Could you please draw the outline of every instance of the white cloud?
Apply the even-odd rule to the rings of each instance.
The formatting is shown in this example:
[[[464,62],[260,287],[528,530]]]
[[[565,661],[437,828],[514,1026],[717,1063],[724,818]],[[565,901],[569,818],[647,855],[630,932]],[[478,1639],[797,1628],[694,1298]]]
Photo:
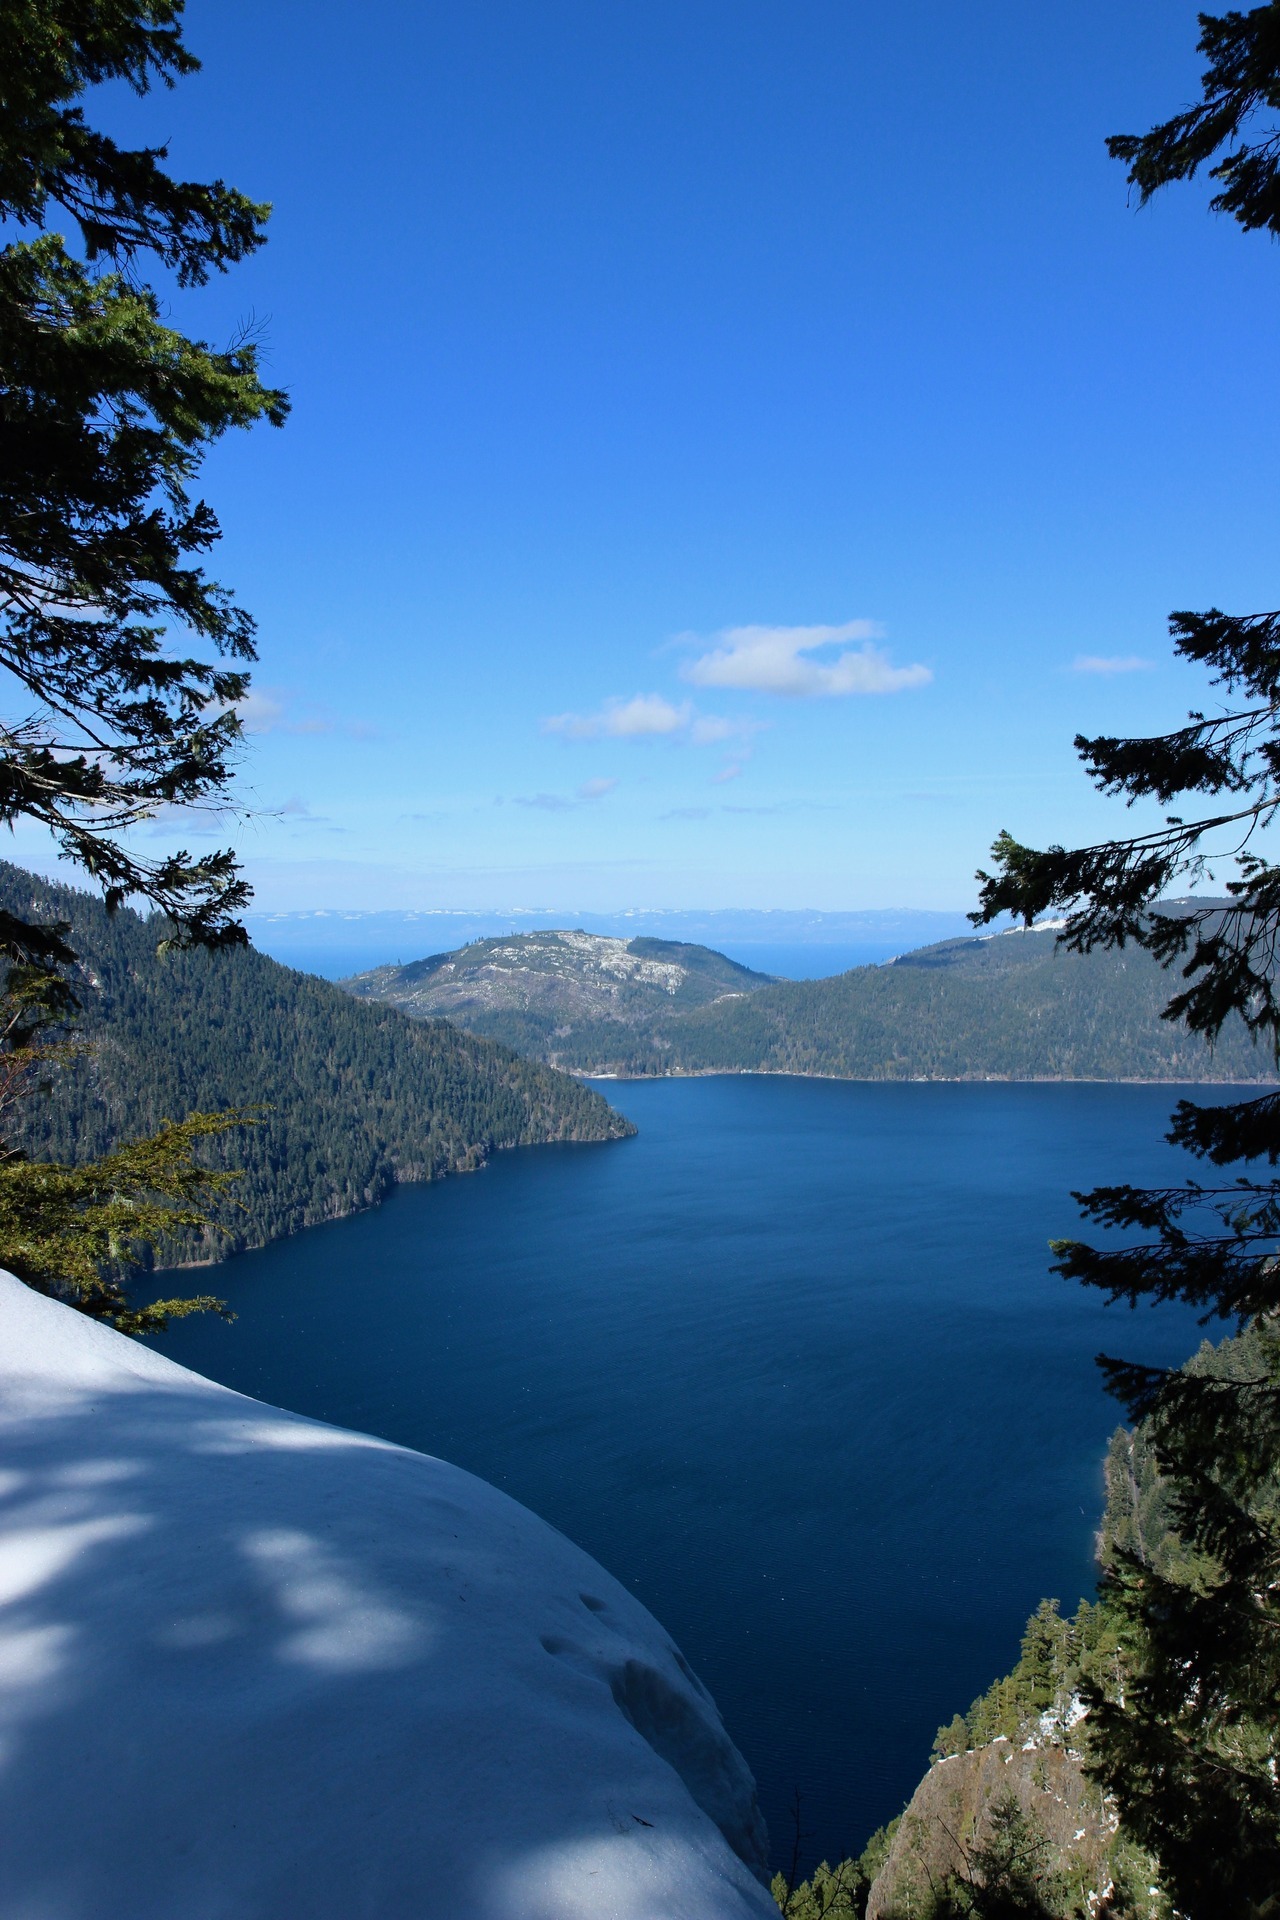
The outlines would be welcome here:
[[[264,693],[251,689],[235,707],[245,734],[265,734],[281,723],[285,711],[283,702]]]
[[[723,716],[698,714],[690,700],[675,704],[659,693],[606,700],[598,711],[588,714],[565,713],[547,718],[542,723],[543,731],[570,740],[680,738],[695,746],[714,745],[758,731],[758,723],[731,719]]]
[[[1078,655],[1072,664],[1072,671],[1107,676],[1149,670],[1153,667],[1154,663],[1144,658],[1132,655],[1119,656]]]
[[[707,745],[720,744],[745,732],[757,730],[748,723],[739,722],[720,716],[705,716],[694,719],[689,737],[695,745]]]
[[[718,773],[713,776],[713,784],[725,784],[741,776],[743,769],[741,763],[736,762],[725,765]]]
[[[273,687],[266,689],[251,688],[242,700],[235,704],[244,732],[249,735],[258,735],[276,731],[297,735],[323,735],[340,731],[348,737],[357,740],[381,739],[381,729],[365,720],[336,716],[320,704],[307,701],[300,706],[295,696],[286,689]]]
[[[591,801],[603,798],[618,786],[617,778],[594,778],[583,783],[577,790],[577,797],[584,801]]]
[[[749,690],[799,698],[839,697],[856,694],[886,694],[926,685],[934,678],[931,671],[921,664],[895,668],[882,649],[871,643],[882,631],[873,621],[857,620],[834,626],[780,627],[750,626],[729,629],[718,636],[719,644],[684,667],[683,676],[697,685]],[[807,656],[847,641],[863,642],[829,660],[815,660]]]
[[[629,738],[669,736],[686,730],[692,719],[692,706],[688,701],[676,706],[659,694],[638,694],[627,700],[618,698],[606,701],[597,713],[586,715],[567,713],[550,717],[543,724],[544,731],[570,739]]]

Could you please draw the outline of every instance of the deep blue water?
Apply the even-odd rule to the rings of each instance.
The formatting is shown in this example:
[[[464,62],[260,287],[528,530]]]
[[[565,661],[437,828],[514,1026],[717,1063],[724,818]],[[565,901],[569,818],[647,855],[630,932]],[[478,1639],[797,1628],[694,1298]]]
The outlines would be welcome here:
[[[824,944],[730,941],[722,949],[728,957],[756,970],[790,979],[818,979],[841,973],[855,967],[881,964],[918,943],[913,938],[900,938]]]
[[[264,1399],[441,1454],[505,1487],[596,1555],[655,1611],[707,1682],[756,1773],[779,1860],[789,1851],[789,1802],[798,1788],[812,1856],[856,1847],[899,1809],[923,1770],[935,1729],[1013,1662],[1023,1620],[1045,1593],[1071,1607],[1092,1585],[1091,1543],[1101,1500],[1101,1454],[1117,1416],[1091,1365],[1099,1346],[1160,1362],[1182,1357],[1200,1338],[1190,1314],[1112,1309],[1048,1274],[1047,1238],[1076,1228],[1069,1189],[1108,1179],[1163,1180],[1182,1159],[1160,1141],[1176,1089],[1132,1086],[881,1085],[748,1077],[610,1084],[603,1089],[641,1128],[628,1143],[504,1153],[480,1175],[400,1192],[381,1209],[236,1259],[215,1276],[240,1319],[177,1325],[163,1343],[175,1358]]]

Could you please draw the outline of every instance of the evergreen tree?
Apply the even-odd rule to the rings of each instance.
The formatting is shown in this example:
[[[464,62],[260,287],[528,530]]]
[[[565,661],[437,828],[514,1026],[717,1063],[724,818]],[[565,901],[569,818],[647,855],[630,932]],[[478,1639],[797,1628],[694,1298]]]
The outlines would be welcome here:
[[[1021,1665],[1027,1677],[1030,1707],[1037,1712],[1046,1711],[1056,1700],[1065,1667],[1064,1655],[1065,1625],[1060,1616],[1059,1603],[1055,1598],[1041,1601],[1027,1625],[1021,1644]]]
[[[965,1873],[953,1877],[936,1899],[930,1920],[1056,1920],[1066,1912],[1059,1887],[1047,1867],[1048,1842],[1011,1793],[996,1799],[990,1807],[985,1838],[968,1849]]]
[[[160,1332],[171,1319],[211,1310],[232,1318],[221,1299],[208,1295],[166,1298],[141,1308],[130,1305],[124,1286],[141,1250],[162,1247],[180,1233],[213,1230],[206,1203],[238,1178],[236,1172],[213,1170],[195,1161],[196,1141],[251,1121],[251,1114],[192,1114],[182,1123],[164,1125],[154,1137],[124,1145],[94,1163],[79,1167],[9,1158],[0,1168],[0,1240],[7,1268],[26,1283],[130,1334]]]
[[[203,945],[244,941],[234,917],[248,895],[230,851],[145,859],[126,842],[127,831],[162,808],[215,803],[226,791],[253,648],[253,621],[201,565],[220,533],[213,510],[191,491],[204,450],[230,428],[285,418],[285,396],[263,384],[251,338],[217,350],[169,325],[145,268],[180,288],[198,286],[261,246],[267,209],[224,184],[180,181],[165,170],[166,148],[125,148],[90,124],[80,103],[88,88],[118,80],[142,95],[198,68],[181,38],[182,0],[0,0],[0,220],[11,237],[0,251],[0,409],[6,453],[0,471],[0,662],[14,679],[20,708],[0,718],[0,820],[35,819],[101,885],[109,909],[138,896],[168,915],[167,939]],[[69,958],[59,930],[0,916],[0,948],[16,961],[48,968]],[[183,629],[196,649],[186,657],[173,648]]]
[[[1122,1623],[1121,1685],[1086,1684],[1095,1775],[1115,1797],[1127,1828],[1156,1855],[1175,1906],[1191,1920],[1261,1920],[1280,1911],[1280,1294],[1280,1178],[1280,1093],[1219,1106],[1178,1103],[1169,1138],[1218,1169],[1251,1164],[1252,1172],[1149,1191],[1114,1185],[1077,1197],[1093,1222],[1145,1236],[1131,1244],[1057,1243],[1058,1271],[1126,1301],[1178,1299],[1253,1332],[1249,1368],[1164,1370],[1103,1358],[1108,1383],[1144,1427],[1169,1492],[1173,1521],[1194,1575],[1179,1577],[1150,1565],[1137,1542],[1116,1553],[1103,1590],[1110,1615]],[[977,919],[1065,913],[1062,945],[1079,953],[1133,943],[1182,975],[1165,1013],[1211,1042],[1236,1021],[1280,1058],[1277,942],[1280,938],[1280,872],[1258,839],[1280,809],[1280,612],[1228,615],[1217,609],[1171,615],[1175,651],[1210,670],[1227,707],[1156,738],[1077,738],[1077,751],[1102,792],[1168,804],[1187,793],[1210,799],[1194,818],[1170,813],[1158,830],[1083,848],[1032,850],[1001,834]],[[1246,228],[1280,233],[1280,131],[1268,116],[1280,110],[1280,3],[1201,20],[1200,50],[1208,57],[1201,102],[1144,135],[1111,140],[1142,199],[1207,165],[1219,188],[1211,203]],[[1159,904],[1176,881],[1210,872],[1208,861],[1229,863],[1228,903]]]
[[[0,821],[36,820],[101,887],[109,912],[135,896],[162,910],[162,945],[217,947],[245,942],[235,915],[248,896],[231,851],[144,859],[128,841],[129,831],[164,808],[213,804],[226,794],[253,649],[253,621],[201,565],[220,533],[213,511],[191,491],[204,450],[231,427],[285,419],[285,396],[263,385],[252,339],[218,350],[167,324],[147,267],[180,288],[198,286],[258,248],[268,209],[224,184],[179,181],[165,169],[165,148],[126,148],[90,124],[80,103],[89,88],[119,80],[141,95],[199,66],[181,39],[182,0],[0,0],[0,219],[9,238],[0,252],[0,655],[20,704],[0,719]],[[137,1251],[210,1225],[201,1205],[231,1178],[196,1163],[195,1142],[237,1124],[243,1116],[197,1113],[83,1167],[27,1162],[10,1133],[0,1160],[0,1257],[23,1279],[131,1332],[151,1331],[174,1315],[220,1304],[204,1296],[130,1311],[121,1284]],[[40,1035],[75,1011],[67,923],[1,910],[0,953],[10,961],[0,1009],[0,1118],[40,1085],[50,1052]]]

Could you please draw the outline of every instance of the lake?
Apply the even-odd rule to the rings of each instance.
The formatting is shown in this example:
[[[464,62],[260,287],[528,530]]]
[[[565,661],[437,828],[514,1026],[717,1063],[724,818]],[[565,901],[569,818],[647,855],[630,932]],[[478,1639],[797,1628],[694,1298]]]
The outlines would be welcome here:
[[[798,1792],[808,1860],[855,1849],[902,1806],[924,1769],[935,1729],[1014,1663],[1024,1619],[1046,1593],[1071,1608],[1091,1587],[1104,1445],[1118,1418],[1091,1363],[1100,1346],[1158,1363],[1182,1359],[1200,1337],[1190,1313],[1114,1310],[1048,1273],[1047,1239],[1077,1230],[1069,1189],[1108,1180],[1162,1181],[1189,1164],[1161,1141],[1177,1088],[1147,1086],[841,1083],[778,1076],[608,1083],[602,1089],[641,1129],[631,1142],[502,1153],[482,1174],[398,1192],[383,1208],[238,1258],[200,1282],[225,1292],[239,1320],[178,1324],[162,1344],[175,1359],[263,1399],[442,1455],[506,1488],[594,1554],[657,1613],[709,1687],[757,1776],[779,1863],[789,1856],[792,1798]]]

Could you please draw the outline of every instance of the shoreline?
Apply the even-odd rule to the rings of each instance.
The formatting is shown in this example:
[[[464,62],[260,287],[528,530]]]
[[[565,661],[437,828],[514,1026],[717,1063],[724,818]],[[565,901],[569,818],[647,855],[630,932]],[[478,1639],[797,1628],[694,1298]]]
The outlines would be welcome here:
[[[564,1067],[554,1069],[580,1080],[617,1082],[623,1084],[697,1078],[786,1077],[870,1086],[875,1085],[1089,1085],[1251,1088],[1280,1088],[1280,1075],[1254,1079],[1174,1077],[1061,1076],[976,1074],[972,1075],[866,1076],[802,1071],[797,1069],[739,1068],[675,1069],[667,1073],[633,1074]]]
[[[625,1085],[708,1078],[792,1078],[862,1086],[1116,1086],[1142,1086],[1205,1089],[1280,1089],[1280,1077],[1267,1080],[1212,1080],[1059,1076],[918,1076],[895,1078],[806,1073],[774,1069],[703,1069],[632,1075],[558,1068],[577,1079]],[[226,1265],[246,1253],[257,1252],[319,1227],[337,1224],[380,1207],[391,1193],[374,1201],[356,1206],[285,1233],[217,1257],[153,1265],[151,1274],[202,1271]],[[403,1187],[429,1184],[467,1174],[483,1172],[492,1156],[488,1155],[473,1165],[453,1168],[434,1176],[394,1179],[390,1192]],[[588,1141],[528,1143],[528,1151],[547,1145],[611,1145],[636,1134]],[[525,1150],[504,1144],[493,1151],[506,1152]]]

